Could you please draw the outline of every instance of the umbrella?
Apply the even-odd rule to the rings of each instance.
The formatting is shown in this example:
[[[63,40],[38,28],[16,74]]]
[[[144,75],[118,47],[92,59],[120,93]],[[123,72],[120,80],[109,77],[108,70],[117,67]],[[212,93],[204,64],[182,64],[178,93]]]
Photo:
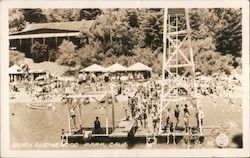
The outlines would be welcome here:
[[[87,67],[79,71],[82,72],[104,72],[107,70],[105,68],[99,65],[95,64],[92,65]]]
[[[117,63],[116,63],[112,65],[107,68],[106,67],[106,71],[111,72],[117,72],[121,71],[125,71],[129,70],[125,67]]]
[[[128,69],[130,71],[152,71],[152,68],[149,67],[139,62],[135,63],[135,64],[130,66]]]
[[[22,68],[17,65],[14,65],[9,68],[9,73],[10,75],[17,74],[24,74],[23,70],[22,69]]]

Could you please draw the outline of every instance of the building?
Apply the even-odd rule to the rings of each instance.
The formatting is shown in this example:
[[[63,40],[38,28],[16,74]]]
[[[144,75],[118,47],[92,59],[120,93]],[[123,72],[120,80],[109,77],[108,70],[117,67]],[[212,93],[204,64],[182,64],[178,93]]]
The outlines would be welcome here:
[[[11,50],[17,50],[23,52],[27,55],[29,55],[31,47],[35,41],[48,45],[49,48],[57,49],[64,39],[71,41],[76,45],[79,47],[81,43],[80,40],[81,31],[88,30],[89,30],[92,25],[94,21],[90,20],[89,21],[85,20],[80,21],[64,22],[42,23],[28,24],[23,30],[18,32],[12,33],[9,36],[10,45],[9,46]]]

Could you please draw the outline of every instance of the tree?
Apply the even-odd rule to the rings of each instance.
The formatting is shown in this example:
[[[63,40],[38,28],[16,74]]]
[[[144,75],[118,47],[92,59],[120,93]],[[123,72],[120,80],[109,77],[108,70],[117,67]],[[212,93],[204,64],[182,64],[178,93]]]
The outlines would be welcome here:
[[[59,55],[58,53],[58,60],[57,58],[56,62],[62,65],[73,66],[74,66],[78,63],[77,62],[76,45],[73,44],[73,42],[65,40],[64,39],[62,43],[59,47],[58,51]]]
[[[9,9],[9,32],[12,33],[18,31],[22,31],[20,30],[24,29],[26,22],[25,22],[23,13],[19,10],[21,9],[14,8],[16,9]]]
[[[98,42],[94,42],[92,43],[90,44],[92,45],[85,45],[87,46],[80,48],[81,49],[77,50],[78,60],[81,66],[86,67],[91,65],[95,63],[100,64],[103,59],[103,55],[100,50],[100,43]]]
[[[80,17],[80,9],[48,9],[44,12],[46,12],[46,16],[48,20],[48,22],[60,22],[77,21]]]
[[[143,43],[142,47],[148,47],[152,49],[153,50],[155,50],[159,48],[163,49],[163,9],[158,9],[154,10],[150,9],[146,9],[141,11],[141,15],[140,19],[141,23],[140,29],[144,30],[143,31]]]
[[[32,45],[31,50],[31,55],[34,61],[34,62],[39,63],[39,62],[48,61],[49,59],[49,55],[48,46],[44,44],[38,43],[40,42],[34,41],[36,42]]]
[[[201,72],[206,75],[211,75],[214,73],[221,73],[223,72],[229,75],[233,68],[233,57],[230,55],[221,56],[219,52],[210,51],[206,51],[200,53],[195,56],[196,70]]]
[[[47,22],[47,19],[44,13],[44,10],[40,9],[41,8],[38,8],[34,9],[21,9],[23,13],[25,21],[32,23],[43,23]]]
[[[215,14],[219,17],[220,20],[216,23],[216,43],[215,41],[217,51],[221,52],[223,54],[232,54],[236,56],[241,56],[242,44],[242,13],[241,9],[229,8],[222,9],[220,8],[218,9],[214,9]]]
[[[53,49],[49,49],[48,52],[48,60],[54,62],[55,62],[58,57],[58,55],[57,51]]]
[[[121,9],[117,9],[113,10],[103,10],[103,14],[97,17],[94,24],[91,29],[87,32],[81,32],[84,34],[89,36],[89,38],[92,38],[92,41],[97,41],[101,42],[103,53],[107,55],[107,56],[116,55],[114,56],[119,56],[123,55],[128,56],[132,55],[132,50],[133,48],[137,43],[135,36],[135,30],[131,29],[126,18],[126,14],[125,10]]]
[[[21,52],[12,50],[10,50],[9,57],[9,66],[11,66],[15,64],[19,64],[19,62],[25,59],[25,54]]]
[[[97,17],[98,16],[101,14],[102,14],[102,13],[101,9],[93,8],[91,9],[81,9],[80,12],[79,20],[85,19],[86,20],[95,20]]]

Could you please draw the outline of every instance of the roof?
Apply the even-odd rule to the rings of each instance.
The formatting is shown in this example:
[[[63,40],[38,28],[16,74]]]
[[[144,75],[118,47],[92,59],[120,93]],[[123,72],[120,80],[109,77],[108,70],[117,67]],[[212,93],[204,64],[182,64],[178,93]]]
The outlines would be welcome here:
[[[24,72],[21,67],[17,65],[12,65],[14,66],[9,67],[9,74],[24,74]]]
[[[61,30],[74,31],[78,32],[83,29],[84,31],[84,29],[89,30],[92,25],[94,21],[92,20],[81,20],[83,21],[78,21],[62,22],[44,23],[36,23],[28,24],[22,31],[13,33],[9,35],[15,35],[20,34],[25,32],[29,32],[37,30],[47,29],[52,30]]]
[[[127,69],[130,71],[152,71],[152,68],[149,67],[139,62],[136,63],[132,65]]]
[[[112,72],[121,71],[127,71],[127,67],[125,67],[117,63],[114,64],[106,68],[106,71]]]
[[[105,68],[99,65],[95,64],[92,65],[87,67],[79,71],[84,72],[82,71],[89,72],[104,72],[107,70]]]

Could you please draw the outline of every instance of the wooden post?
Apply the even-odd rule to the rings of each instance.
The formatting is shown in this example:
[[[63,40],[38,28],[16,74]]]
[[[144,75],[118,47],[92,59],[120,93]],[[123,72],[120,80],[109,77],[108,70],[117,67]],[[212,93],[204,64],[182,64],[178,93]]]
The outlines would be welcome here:
[[[79,113],[79,117],[80,129],[82,125],[82,123],[81,112],[81,108],[80,103],[78,103]]]
[[[115,126],[115,122],[114,115],[115,117],[114,112],[114,92],[113,94],[114,90],[113,83],[112,81],[111,85],[112,83],[111,88],[111,95],[112,99],[111,97],[112,101],[112,123],[114,129]]]
[[[162,80],[161,95],[160,111],[160,116],[159,129],[159,133],[163,132],[162,131],[162,110],[164,102],[164,88],[165,74],[165,70],[166,54],[166,41],[167,27],[166,29],[167,23],[167,8],[165,8],[164,11],[164,24],[163,39],[163,56],[162,71]]]
[[[71,136],[71,122],[70,109],[70,100],[71,99],[67,98],[68,104],[68,125],[69,133]]]
[[[58,47],[57,35],[55,38],[56,47],[56,51]]]
[[[43,44],[45,44],[45,37],[43,37]]]
[[[106,124],[106,135],[108,135],[108,98],[109,100],[108,95],[105,96],[105,100],[106,114],[106,120],[105,118]]]

